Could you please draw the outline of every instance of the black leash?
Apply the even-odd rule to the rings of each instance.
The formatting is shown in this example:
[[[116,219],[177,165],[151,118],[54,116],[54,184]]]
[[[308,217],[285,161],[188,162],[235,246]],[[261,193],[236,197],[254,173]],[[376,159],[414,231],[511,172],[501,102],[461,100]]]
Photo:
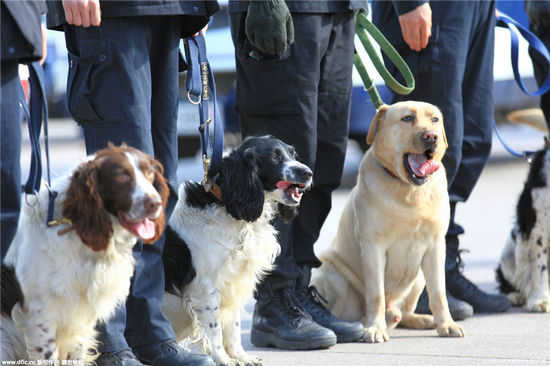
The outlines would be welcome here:
[[[211,187],[211,179],[220,171],[222,159],[224,130],[217,106],[216,95],[216,88],[212,70],[207,59],[206,46],[205,40],[201,31],[197,36],[188,37],[184,41],[185,52],[187,65],[187,78],[186,82],[187,96],[190,103],[198,105],[199,109],[200,121],[199,130],[200,136],[204,175],[202,183],[206,191],[210,191]],[[210,143],[210,126],[213,120],[214,131],[213,144]],[[212,119],[209,115],[209,100],[213,105]],[[211,149],[211,155],[208,154]]]
[[[31,165],[27,181],[23,188],[24,193],[28,195],[37,195],[40,189],[42,174],[42,164],[41,155],[40,136],[42,128],[42,121],[44,121],[44,139],[46,162],[47,182],[47,186],[49,193],[48,212],[46,224],[50,227],[53,220],[54,204],[57,193],[51,189],[50,160],[49,148],[48,119],[47,101],[46,97],[44,77],[44,71],[39,62],[33,62],[28,66],[30,77],[30,113],[23,94],[21,104],[24,110],[27,120],[31,147]]]

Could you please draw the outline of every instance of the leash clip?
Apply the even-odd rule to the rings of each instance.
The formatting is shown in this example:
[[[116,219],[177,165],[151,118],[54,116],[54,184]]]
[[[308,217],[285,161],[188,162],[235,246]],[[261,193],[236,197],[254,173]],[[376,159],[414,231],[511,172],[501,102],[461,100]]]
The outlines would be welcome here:
[[[208,158],[206,154],[203,154],[202,158],[203,162],[203,169],[204,173],[203,178],[201,183],[204,188],[206,192],[210,192],[212,188],[212,183],[209,178],[208,175],[209,168],[211,160],[212,159]]]

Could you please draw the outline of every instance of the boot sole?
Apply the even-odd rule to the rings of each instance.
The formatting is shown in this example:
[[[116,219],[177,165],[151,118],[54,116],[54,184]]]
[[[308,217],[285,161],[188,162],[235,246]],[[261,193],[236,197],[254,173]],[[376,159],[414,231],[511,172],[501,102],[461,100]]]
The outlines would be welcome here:
[[[362,339],[364,335],[364,330],[362,330],[354,333],[340,334],[336,334],[337,336],[337,343],[351,343],[356,342]]]
[[[309,338],[303,341],[290,340],[282,339],[271,333],[267,333],[253,329],[251,331],[251,343],[257,347],[273,347],[281,349],[296,350],[303,350],[324,349],[333,346],[337,343],[336,337],[328,336],[316,338]]]

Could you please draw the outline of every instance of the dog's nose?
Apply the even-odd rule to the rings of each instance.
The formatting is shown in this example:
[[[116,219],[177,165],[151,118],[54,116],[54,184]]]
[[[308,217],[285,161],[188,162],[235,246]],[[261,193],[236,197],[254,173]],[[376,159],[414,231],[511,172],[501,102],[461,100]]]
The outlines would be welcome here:
[[[432,131],[424,131],[426,132],[422,133],[421,138],[423,142],[426,146],[432,146],[436,144],[437,144],[438,136],[436,132]]]
[[[313,176],[313,172],[310,169],[306,167],[307,168],[303,169],[300,173],[302,179],[303,177],[303,180],[308,180]]]
[[[144,200],[144,208],[147,213],[147,214],[151,214],[156,213],[162,204],[160,197],[152,195],[147,195]]]

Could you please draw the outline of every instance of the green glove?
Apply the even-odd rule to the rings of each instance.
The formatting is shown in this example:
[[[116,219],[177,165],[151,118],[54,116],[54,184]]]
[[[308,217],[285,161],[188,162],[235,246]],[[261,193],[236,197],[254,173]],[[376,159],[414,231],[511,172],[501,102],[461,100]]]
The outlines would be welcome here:
[[[291,15],[287,6],[284,0],[252,0],[249,5],[245,21],[245,33],[248,39],[253,46],[262,53],[279,57],[283,55],[286,51],[288,46],[294,42],[294,27]]]

